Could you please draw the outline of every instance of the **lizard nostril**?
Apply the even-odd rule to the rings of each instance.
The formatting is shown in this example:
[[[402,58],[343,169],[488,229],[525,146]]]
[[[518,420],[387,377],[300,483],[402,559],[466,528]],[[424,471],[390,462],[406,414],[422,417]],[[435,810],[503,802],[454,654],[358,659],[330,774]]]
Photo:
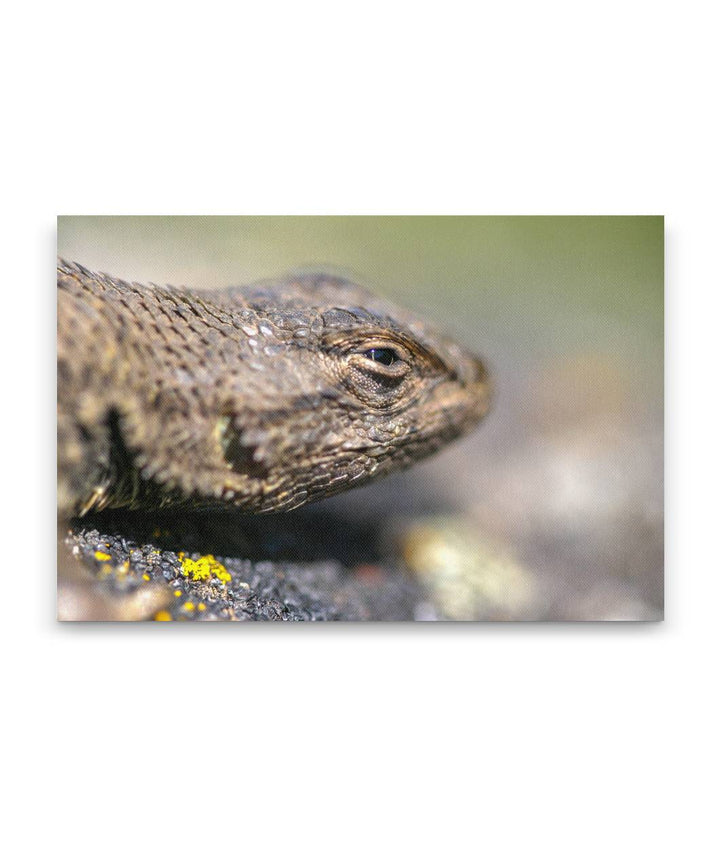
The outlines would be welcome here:
[[[487,383],[488,379],[488,373],[484,363],[479,358],[474,358],[472,361],[475,376],[473,381],[476,383]]]
[[[464,360],[457,373],[458,378],[463,385],[467,387],[477,384],[485,384],[488,380],[488,372],[483,362],[478,358],[471,356]]]

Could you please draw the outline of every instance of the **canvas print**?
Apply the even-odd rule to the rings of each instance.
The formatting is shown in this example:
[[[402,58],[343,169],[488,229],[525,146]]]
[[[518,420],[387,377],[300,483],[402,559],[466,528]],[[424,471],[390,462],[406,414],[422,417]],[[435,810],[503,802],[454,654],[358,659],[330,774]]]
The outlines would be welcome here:
[[[58,218],[57,305],[57,375],[58,619],[67,621],[654,621],[663,614],[663,217],[63,217]]]

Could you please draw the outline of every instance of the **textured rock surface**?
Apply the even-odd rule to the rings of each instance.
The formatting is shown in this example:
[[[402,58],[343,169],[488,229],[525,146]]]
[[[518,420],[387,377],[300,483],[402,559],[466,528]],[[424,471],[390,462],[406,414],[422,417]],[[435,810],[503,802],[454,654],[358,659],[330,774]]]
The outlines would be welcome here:
[[[367,545],[371,543],[360,530],[351,535],[360,550],[349,548],[347,527],[335,521],[323,529],[307,520],[290,515],[258,520],[221,515],[214,517],[188,515],[183,519],[105,514],[75,527],[65,541],[81,564],[86,585],[61,585],[59,603],[61,617],[125,620],[227,620],[244,621],[413,620],[419,617],[437,617],[425,601],[419,581],[390,560],[381,560]],[[221,555],[207,552],[211,545],[224,551]],[[342,556],[347,564],[329,556]]]

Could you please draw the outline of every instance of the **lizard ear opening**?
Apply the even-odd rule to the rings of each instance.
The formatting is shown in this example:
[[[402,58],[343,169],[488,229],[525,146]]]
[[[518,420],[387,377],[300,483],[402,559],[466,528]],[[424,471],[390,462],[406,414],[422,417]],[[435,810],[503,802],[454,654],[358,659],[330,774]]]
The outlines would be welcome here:
[[[231,470],[239,475],[244,475],[254,479],[262,479],[268,476],[269,471],[265,462],[257,457],[258,445],[249,441],[234,425],[232,416],[223,416],[217,422],[217,432],[224,459]]]

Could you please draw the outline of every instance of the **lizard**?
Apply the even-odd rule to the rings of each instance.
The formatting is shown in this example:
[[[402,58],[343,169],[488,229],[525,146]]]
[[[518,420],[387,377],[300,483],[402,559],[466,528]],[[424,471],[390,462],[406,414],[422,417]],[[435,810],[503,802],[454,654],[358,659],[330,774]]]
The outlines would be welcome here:
[[[58,403],[58,512],[60,521],[106,508],[153,509],[176,506],[200,508],[231,507],[250,513],[287,511],[407,467],[472,429],[489,410],[491,384],[483,361],[423,320],[346,278],[316,273],[209,291],[132,283],[59,259],[57,268],[58,330],[57,353]]]

